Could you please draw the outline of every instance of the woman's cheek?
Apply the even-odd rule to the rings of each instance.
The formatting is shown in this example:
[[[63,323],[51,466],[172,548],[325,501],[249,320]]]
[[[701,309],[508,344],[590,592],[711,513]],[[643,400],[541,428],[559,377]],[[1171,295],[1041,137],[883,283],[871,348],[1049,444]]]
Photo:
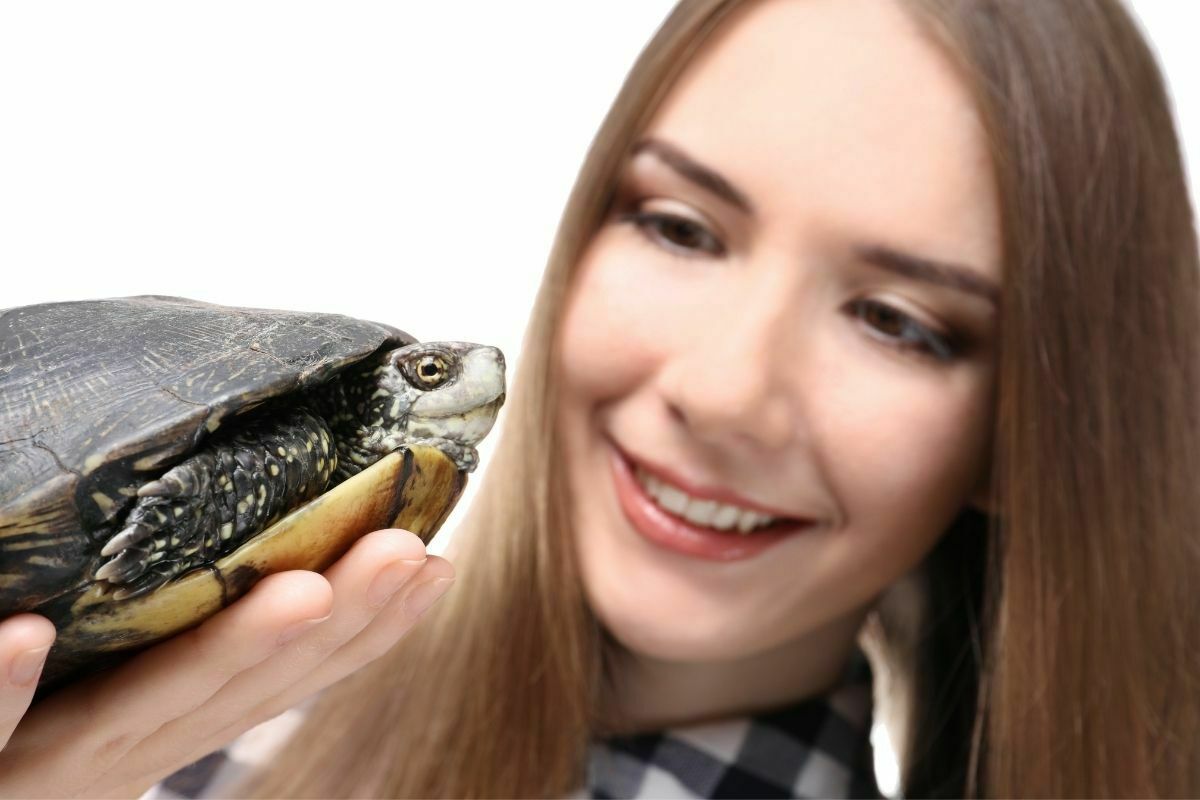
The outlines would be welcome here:
[[[640,280],[636,255],[600,234],[583,257],[560,330],[560,359],[564,377],[573,390],[595,397],[620,395],[650,375],[658,364],[665,344],[658,315],[662,313],[664,304],[660,291],[643,275]]]
[[[834,484],[843,488],[840,505],[847,513],[846,525],[853,535],[865,537],[869,546],[859,549],[864,575],[884,575],[887,581],[918,563],[959,512],[978,478],[981,450],[987,434],[978,408],[982,400],[970,391],[946,391],[946,387],[930,384],[917,391],[912,385],[879,386],[877,381],[871,392],[857,391],[840,398],[838,449],[843,456],[835,460]]]

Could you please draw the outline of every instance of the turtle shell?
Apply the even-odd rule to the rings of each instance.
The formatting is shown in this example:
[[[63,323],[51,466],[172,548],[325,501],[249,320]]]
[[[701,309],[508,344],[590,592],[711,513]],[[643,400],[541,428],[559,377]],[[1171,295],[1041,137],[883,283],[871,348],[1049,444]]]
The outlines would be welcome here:
[[[315,385],[379,350],[417,341],[397,328],[340,315],[228,307],[171,297],[144,296],[28,306],[0,311],[0,618],[42,606],[51,599],[86,592],[89,572],[116,517],[133,503],[138,487],[193,452],[205,437],[233,418],[260,405]]]

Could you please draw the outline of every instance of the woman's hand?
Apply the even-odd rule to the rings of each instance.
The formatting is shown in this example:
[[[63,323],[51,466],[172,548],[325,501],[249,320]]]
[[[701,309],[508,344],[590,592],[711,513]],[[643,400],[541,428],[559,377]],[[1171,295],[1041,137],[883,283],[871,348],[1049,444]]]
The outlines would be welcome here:
[[[455,573],[449,561],[427,554],[419,538],[407,531],[381,530],[363,537],[323,575],[299,570],[264,577],[247,595],[196,628],[153,647],[116,668],[63,688],[27,711],[41,666],[36,652],[53,641],[54,628],[46,619],[26,613],[0,622],[0,797],[103,796],[136,797],[160,780],[384,654],[401,638],[424,609],[445,591]]]

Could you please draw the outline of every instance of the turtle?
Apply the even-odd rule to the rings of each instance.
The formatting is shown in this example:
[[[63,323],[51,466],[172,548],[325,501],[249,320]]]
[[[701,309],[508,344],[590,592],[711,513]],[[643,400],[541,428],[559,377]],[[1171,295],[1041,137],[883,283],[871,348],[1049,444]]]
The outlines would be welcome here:
[[[39,693],[122,660],[143,647],[192,627],[243,595],[259,578],[282,569],[324,569],[367,532],[392,525],[411,530],[428,543],[454,506],[479,458],[474,446],[490,431],[505,397],[504,357],[497,348],[464,342],[421,342],[395,327],[342,315],[224,306],[177,297],[143,296],[25,305],[0,311],[0,620],[25,610],[49,617],[59,631],[39,684]]]

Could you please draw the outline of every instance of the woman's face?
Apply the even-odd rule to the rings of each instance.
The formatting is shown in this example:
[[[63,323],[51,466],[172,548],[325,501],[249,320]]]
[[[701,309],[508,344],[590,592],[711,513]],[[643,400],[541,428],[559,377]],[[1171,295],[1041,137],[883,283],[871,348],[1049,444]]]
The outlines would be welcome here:
[[[992,298],[1001,278],[998,213],[984,136],[968,95],[947,64],[896,5],[875,0],[772,0],[746,4],[706,43],[652,119],[622,177],[612,212],[583,253],[559,343],[563,392],[559,419],[574,507],[573,532],[589,602],[615,637],[634,652],[675,661],[727,660],[762,652],[862,614],[878,595],[924,556],[964,505],[984,497],[992,414],[996,312]],[[781,534],[736,530],[759,520],[741,512],[758,508],[785,518]],[[677,489],[654,501],[629,469],[647,469]],[[679,523],[680,514],[702,521],[694,527]]]

